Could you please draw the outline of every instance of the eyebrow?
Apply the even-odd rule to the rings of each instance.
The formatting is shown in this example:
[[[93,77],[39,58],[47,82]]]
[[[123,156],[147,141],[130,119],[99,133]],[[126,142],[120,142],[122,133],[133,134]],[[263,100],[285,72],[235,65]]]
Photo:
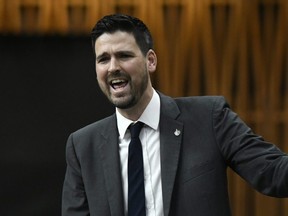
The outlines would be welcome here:
[[[109,53],[105,52],[103,53],[98,56],[96,56],[96,61],[98,61],[102,58],[108,55],[108,54]]]
[[[119,51],[114,54],[117,56],[118,56],[122,54],[131,55],[131,56],[135,56],[135,53],[131,51],[125,50],[123,51]],[[98,61],[102,58],[106,56],[110,56],[109,55],[107,52],[105,52],[96,57],[97,62]]]

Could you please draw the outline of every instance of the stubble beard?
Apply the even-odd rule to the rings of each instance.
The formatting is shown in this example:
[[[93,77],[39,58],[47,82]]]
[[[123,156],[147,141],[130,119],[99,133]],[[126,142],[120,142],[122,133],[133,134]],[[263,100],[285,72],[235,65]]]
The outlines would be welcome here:
[[[110,84],[109,86],[108,83],[106,88],[101,86],[100,87],[102,91],[106,96],[111,103],[116,107],[120,109],[128,109],[136,105],[139,101],[143,95],[148,85],[149,76],[147,70],[146,73],[142,76],[140,85],[139,86],[135,86],[130,79],[129,83],[126,85],[130,85],[130,91],[129,95],[126,95],[115,97],[111,94],[110,89]]]

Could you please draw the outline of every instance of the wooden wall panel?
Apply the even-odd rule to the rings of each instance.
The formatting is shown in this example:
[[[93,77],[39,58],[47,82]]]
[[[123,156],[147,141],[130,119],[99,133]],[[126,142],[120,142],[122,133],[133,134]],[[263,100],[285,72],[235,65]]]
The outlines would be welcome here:
[[[173,96],[220,94],[225,96],[233,108],[256,132],[261,134],[268,140],[276,143],[282,149],[288,153],[288,0],[256,0],[250,1],[228,0],[109,0],[102,1],[88,0],[1,0],[0,5],[0,34],[39,34],[88,35],[96,20],[105,15],[117,12],[130,14],[141,18],[150,28],[155,41],[155,49],[157,53],[159,65],[157,71],[152,77],[155,87],[161,91]],[[229,185],[233,215],[238,216],[281,216],[288,215],[288,199],[269,198],[254,191],[240,178],[229,170]]]
[[[0,3],[0,29],[4,29],[4,18],[5,8],[6,10],[5,6],[5,2],[4,1],[1,5]]]

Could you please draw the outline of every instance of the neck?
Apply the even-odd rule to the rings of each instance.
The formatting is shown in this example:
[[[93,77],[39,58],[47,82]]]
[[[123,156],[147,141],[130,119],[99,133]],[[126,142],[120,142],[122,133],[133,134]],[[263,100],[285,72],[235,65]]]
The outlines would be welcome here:
[[[147,89],[146,93],[142,95],[142,96],[138,103],[132,107],[127,109],[120,109],[118,108],[119,113],[124,116],[124,117],[133,121],[137,121],[140,117],[144,111],[151,100],[153,95],[153,89],[152,87],[148,89]]]

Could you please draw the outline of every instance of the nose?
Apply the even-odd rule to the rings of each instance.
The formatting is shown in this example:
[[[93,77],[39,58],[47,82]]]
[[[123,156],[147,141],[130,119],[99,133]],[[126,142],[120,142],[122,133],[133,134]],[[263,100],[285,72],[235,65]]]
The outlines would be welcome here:
[[[115,58],[111,58],[108,70],[109,73],[111,73],[115,72],[120,71],[120,66],[118,60]]]

